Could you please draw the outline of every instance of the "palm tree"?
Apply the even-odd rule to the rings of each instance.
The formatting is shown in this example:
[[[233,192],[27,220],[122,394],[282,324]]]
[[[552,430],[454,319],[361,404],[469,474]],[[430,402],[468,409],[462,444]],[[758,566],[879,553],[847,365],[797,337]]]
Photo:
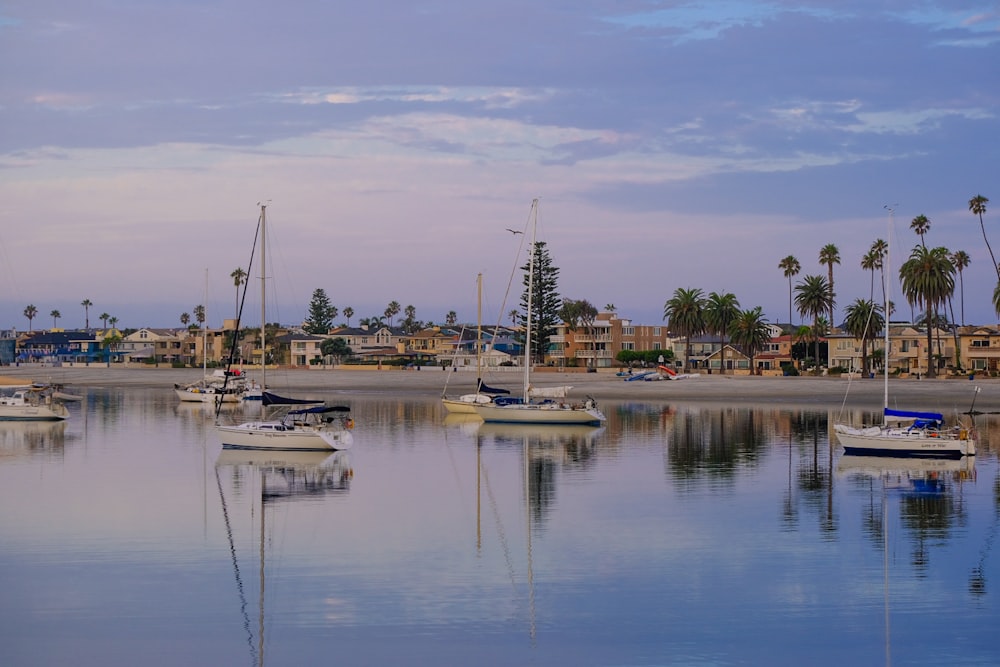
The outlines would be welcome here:
[[[516,325],[520,316],[520,311],[513,309],[508,313],[508,317],[510,317],[512,324]]]
[[[89,330],[89,309],[93,304],[89,299],[85,299],[80,303],[85,309],[85,330]]]
[[[931,224],[930,220],[925,215],[921,214],[913,218],[910,225],[911,230],[918,234],[921,240],[921,245],[925,245],[924,240],[924,235],[929,231]]]
[[[108,313],[104,312],[99,315],[98,319],[102,320],[104,329],[107,329],[108,319],[109,321],[110,316]]]
[[[191,320],[190,314],[184,311],[180,316],[180,320],[183,326],[186,327],[188,326]]]
[[[876,269],[880,268],[883,259],[873,250],[870,250],[862,257],[860,265],[863,270],[867,270],[871,272],[870,296],[870,300],[874,300],[874,274]]]
[[[451,310],[446,314],[446,318],[445,320],[446,324],[450,326],[456,324],[457,320],[457,314],[455,310]]]
[[[385,317],[388,323],[391,328],[393,324],[393,319],[396,315],[400,313],[401,309],[400,305],[397,301],[393,300],[387,306],[384,312]]]
[[[883,300],[883,307],[886,300],[885,265],[885,260],[889,249],[888,244],[885,240],[878,238],[873,243],[871,247],[870,252],[878,257],[877,268],[880,272]],[[873,293],[871,298],[874,299]]]
[[[811,316],[813,320],[813,330],[815,357],[814,375],[819,373],[819,339],[827,332],[820,328],[820,320],[822,315],[832,310],[834,295],[825,277],[818,275],[807,275],[800,284],[795,287],[796,294],[795,301],[799,314],[804,317]]]
[[[616,306],[612,303],[607,303],[604,307],[605,312],[611,313],[613,314],[617,312],[617,310]]]
[[[999,281],[994,290],[992,300],[996,315],[1000,316],[1000,283]]]
[[[194,319],[198,323],[199,327],[203,326],[206,320],[206,310],[204,305],[199,304],[194,307],[193,311]]]
[[[354,314],[354,310],[350,305],[343,310],[343,314],[347,320],[347,325],[349,329],[350,326],[350,320]]]
[[[989,200],[983,196],[978,194],[969,201],[969,209],[973,214],[978,215],[985,243],[989,251],[994,268],[997,271],[998,281],[1000,281],[1000,266],[998,266],[987,238],[983,221],[983,215],[986,211],[986,205]]]
[[[240,286],[246,282],[247,274],[241,267],[237,267],[229,276],[233,279],[236,292],[236,312],[238,315],[240,310],[239,305]]]
[[[667,322],[673,334],[685,337],[686,341],[684,369],[686,373],[689,368],[691,345],[691,337],[704,333],[706,327],[703,312],[704,300],[701,289],[691,288],[677,288],[671,299],[665,303],[663,319]]]
[[[32,322],[35,316],[36,317],[38,312],[36,307],[32,304],[29,304],[23,311],[24,316],[28,319],[29,323],[29,332],[33,331],[32,330]]]
[[[110,317],[108,321],[112,329],[115,329],[118,322],[119,321],[117,317]]]
[[[856,338],[860,338],[862,342],[862,372],[865,377],[869,374],[868,351],[868,341],[874,339],[884,326],[884,320],[880,313],[881,307],[874,304],[872,300],[857,299],[854,303],[848,306],[845,312],[845,330]]]
[[[780,261],[778,267],[783,270],[783,275],[789,280],[789,327],[792,323],[792,277],[796,276],[801,269],[800,262],[794,256],[790,255]]]
[[[57,319],[61,318],[61,314],[59,310],[51,310],[50,315],[53,319],[53,328],[57,328]]]
[[[828,267],[828,282],[830,294],[829,309],[829,321],[832,327],[834,324],[834,305],[835,299],[833,269],[833,264],[840,264],[840,258],[839,251],[836,245],[832,244],[828,244],[819,251],[819,263]]]
[[[737,346],[749,357],[750,373],[756,375],[760,370],[755,368],[754,361],[757,354],[769,343],[771,336],[767,321],[763,315],[761,307],[757,306],[753,309],[740,311],[737,317],[731,323],[729,327],[730,340]]]
[[[911,253],[910,257],[900,268],[899,274],[903,292],[911,305],[922,303],[926,304],[927,336],[927,375],[930,379],[936,375],[936,370],[932,361],[932,321],[936,306],[946,303],[953,293],[955,285],[954,280],[955,267],[950,260],[947,248],[941,247],[930,249],[918,245]]]
[[[740,307],[736,296],[730,293],[722,294],[712,292],[704,303],[703,310],[706,330],[720,335],[720,373],[724,374],[726,366],[726,355],[725,351],[726,343],[726,335],[732,323],[740,315]]]
[[[951,257],[951,261],[958,273],[960,286],[960,305],[962,326],[965,326],[964,307],[964,285],[963,270],[971,264],[971,258],[965,251],[959,250],[952,253]]]

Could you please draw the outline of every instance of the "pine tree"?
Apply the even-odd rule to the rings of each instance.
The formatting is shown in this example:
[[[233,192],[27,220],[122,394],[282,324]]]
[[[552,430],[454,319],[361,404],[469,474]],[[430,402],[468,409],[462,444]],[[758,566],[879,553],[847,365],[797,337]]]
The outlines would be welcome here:
[[[556,332],[559,319],[558,313],[562,307],[562,300],[558,292],[558,282],[559,268],[554,266],[544,242],[536,242],[534,248],[534,276],[532,286],[532,311],[531,315],[532,339],[530,354],[533,361],[542,362],[549,347],[549,340]],[[520,268],[524,272],[523,281],[524,289],[521,298],[520,324],[526,324],[530,262]]]
[[[314,335],[327,334],[332,326],[334,315],[334,308],[330,300],[325,292],[321,287],[314,291],[309,305],[308,316],[304,323],[303,328],[306,332]]]

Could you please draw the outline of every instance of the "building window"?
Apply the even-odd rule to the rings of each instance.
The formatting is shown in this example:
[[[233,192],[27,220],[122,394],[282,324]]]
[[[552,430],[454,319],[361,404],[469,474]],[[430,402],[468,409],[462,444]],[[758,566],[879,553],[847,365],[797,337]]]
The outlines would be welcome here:
[[[658,341],[657,341],[653,343],[653,349],[656,350],[660,350],[661,348],[661,343]]]
[[[978,348],[989,347],[989,340],[972,340],[971,343],[971,347]]]
[[[628,327],[623,327],[622,330],[622,334],[625,336],[634,336],[635,334],[635,328],[630,326]]]

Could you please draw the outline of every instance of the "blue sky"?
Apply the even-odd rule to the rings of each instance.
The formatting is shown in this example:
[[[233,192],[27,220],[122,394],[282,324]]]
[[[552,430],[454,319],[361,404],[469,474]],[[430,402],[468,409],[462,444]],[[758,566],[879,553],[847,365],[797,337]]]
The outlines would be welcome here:
[[[560,272],[562,296],[617,306],[620,315],[648,325],[662,322],[663,304],[678,287],[734,293],[743,307],[761,306],[771,321],[788,321],[788,283],[776,265],[787,254],[799,258],[804,275],[827,272],[818,262],[819,248],[833,242],[842,254],[834,275],[839,309],[869,293],[870,275],[860,268],[861,257],[890,227],[885,205],[895,206],[892,258],[902,260],[918,241],[908,222],[921,213],[932,221],[927,244],[968,252],[973,262],[964,274],[965,321],[997,324],[990,300],[996,277],[969,199],[978,193],[993,199],[984,220],[990,243],[1000,252],[1000,66],[1000,7],[994,2],[847,2],[467,1],[293,2],[105,0],[91,2],[0,0],[0,327],[27,328],[24,306],[38,307],[34,328],[52,326],[51,310],[61,311],[60,327],[84,326],[83,298],[92,300],[91,319],[106,311],[126,326],[177,326],[180,313],[206,302],[213,327],[236,309],[231,270],[247,265],[260,201],[270,201],[273,320],[301,322],[313,290],[322,287],[337,307],[353,306],[356,319],[381,314],[390,300],[416,307],[418,319],[440,322],[450,309],[467,321],[475,320],[475,275],[484,272],[486,319],[498,318],[512,270],[524,258],[508,228],[524,228],[533,197],[541,198],[539,233]]]

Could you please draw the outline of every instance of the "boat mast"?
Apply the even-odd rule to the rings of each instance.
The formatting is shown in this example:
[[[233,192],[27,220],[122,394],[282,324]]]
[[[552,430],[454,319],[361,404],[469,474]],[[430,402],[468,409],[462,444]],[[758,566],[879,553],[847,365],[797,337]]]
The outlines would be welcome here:
[[[266,340],[265,336],[266,322],[266,309],[265,305],[266,291],[266,204],[261,204],[261,330],[260,334],[261,344],[261,387],[266,388]]]
[[[481,348],[482,334],[482,273],[477,273],[477,330],[476,351],[477,373],[477,382],[476,393],[481,392],[482,380]]]
[[[894,226],[894,207],[885,204],[884,208],[889,211],[888,230],[887,234],[885,260],[883,264],[883,289],[885,326],[884,339],[884,383],[883,426],[887,425],[887,421],[885,411],[888,407],[889,401],[888,383],[890,348],[890,335],[889,331],[890,319],[889,307],[890,299],[890,282],[885,279],[886,272],[891,276],[890,252],[892,233]]]
[[[203,362],[203,376],[207,376],[207,312],[204,311],[207,307],[208,299],[208,269],[206,266],[205,273],[205,306],[203,306],[203,314],[206,318],[202,323]]]
[[[523,391],[525,404],[529,402],[529,398],[531,358],[531,337],[533,302],[533,285],[537,227],[538,197],[532,200],[532,230],[531,241],[529,245],[529,262],[528,266],[529,272],[525,345],[525,366]]]

